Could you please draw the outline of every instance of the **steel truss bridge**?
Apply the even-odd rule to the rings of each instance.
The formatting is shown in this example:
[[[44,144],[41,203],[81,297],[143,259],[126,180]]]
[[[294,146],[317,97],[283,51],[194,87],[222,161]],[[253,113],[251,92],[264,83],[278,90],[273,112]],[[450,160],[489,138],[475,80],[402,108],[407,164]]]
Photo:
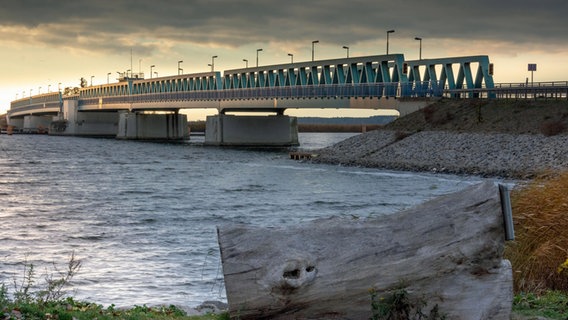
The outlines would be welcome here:
[[[405,61],[403,54],[391,54],[282,64],[229,70],[222,72],[210,72],[169,76],[150,79],[124,78],[117,83],[91,86],[80,88],[71,94],[56,92],[36,95],[13,101],[8,114],[11,118],[32,114],[59,113],[64,100],[77,100],[79,111],[116,110],[178,110],[184,108],[216,108],[222,113],[235,110],[264,111],[268,110],[281,112],[288,108],[368,108],[369,104],[353,103],[354,100],[374,100],[386,98],[421,98],[449,96],[454,97],[496,97],[500,95],[494,84],[488,56],[476,56]],[[342,101],[337,104],[330,101]]]

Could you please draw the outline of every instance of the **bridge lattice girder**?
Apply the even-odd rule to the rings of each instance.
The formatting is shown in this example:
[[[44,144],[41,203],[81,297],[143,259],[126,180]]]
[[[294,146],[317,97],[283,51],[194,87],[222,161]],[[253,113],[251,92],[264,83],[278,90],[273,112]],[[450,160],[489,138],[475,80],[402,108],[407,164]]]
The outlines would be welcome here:
[[[306,86],[319,85],[335,85],[369,83],[384,83],[397,82],[406,76],[402,74],[404,58],[401,54],[384,56],[373,56],[341,59],[323,60],[308,62],[296,63],[228,70],[224,72],[223,80],[223,89],[239,89]]]
[[[489,73],[489,58],[486,56],[472,56],[468,57],[462,57],[418,60],[406,61],[408,69],[408,81],[414,84],[414,89],[418,96],[427,94],[421,89],[427,84],[434,90],[439,92],[439,94],[433,94],[441,96],[444,89],[454,90],[457,89],[473,89],[485,87],[490,88],[494,87],[493,77]],[[476,64],[477,68],[475,78],[473,76],[471,68],[472,64]],[[454,65],[459,66],[457,78],[454,73]],[[438,75],[437,69],[440,69],[440,74]],[[421,68],[424,72],[421,76]]]
[[[451,89],[480,88],[484,85],[488,88],[494,88],[493,78],[489,73],[489,60],[487,56],[478,56],[405,61],[403,54],[392,54],[283,64],[228,70],[222,72],[210,72],[179,75],[149,79],[132,78],[117,83],[91,86],[79,89],[79,93],[68,96],[63,95],[59,92],[39,95],[14,101],[10,104],[12,109],[31,108],[49,103],[61,103],[65,99],[78,99],[80,104],[99,104],[101,98],[115,103],[125,103],[126,97],[147,96],[160,95],[160,100],[197,99],[190,93],[198,93],[199,99],[232,99],[230,92],[251,89],[252,95],[246,94],[246,98],[254,98],[254,92],[267,92],[263,89],[269,89],[271,97],[284,89],[298,90],[299,94],[309,94],[310,90],[328,87],[352,89],[321,91],[323,95],[348,92],[349,97],[363,96],[382,97],[431,96],[442,96],[444,87]],[[472,64],[479,66],[474,77],[471,68]],[[454,64],[459,66],[458,74],[454,76]],[[408,67],[408,76],[404,71],[405,63]],[[357,87],[364,90],[352,90]],[[425,72],[421,76],[421,68]],[[437,69],[441,70],[439,75]]]

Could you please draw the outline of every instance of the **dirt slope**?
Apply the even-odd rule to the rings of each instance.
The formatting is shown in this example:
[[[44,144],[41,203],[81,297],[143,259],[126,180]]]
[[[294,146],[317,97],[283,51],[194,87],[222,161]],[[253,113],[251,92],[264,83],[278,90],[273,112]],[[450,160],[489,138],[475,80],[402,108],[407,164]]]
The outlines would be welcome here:
[[[421,110],[400,118],[385,126],[386,130],[407,131],[412,132],[433,130],[440,131],[479,132],[489,133],[494,132],[520,134],[538,134],[553,135],[561,133],[568,133],[568,100],[470,100],[443,99]]]

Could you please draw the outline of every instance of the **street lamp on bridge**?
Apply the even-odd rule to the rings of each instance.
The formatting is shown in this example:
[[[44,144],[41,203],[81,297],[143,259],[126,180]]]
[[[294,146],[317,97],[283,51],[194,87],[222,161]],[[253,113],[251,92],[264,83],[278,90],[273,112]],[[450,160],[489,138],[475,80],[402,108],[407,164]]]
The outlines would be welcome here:
[[[211,71],[212,72],[214,72],[214,62],[215,58],[219,58],[217,57],[219,56],[216,55],[212,56]]]
[[[320,42],[318,41],[320,40],[315,40],[313,41],[312,42],[312,61],[314,61],[315,55],[315,44]]]
[[[150,68],[150,78],[152,78],[153,73],[153,69],[155,66],[156,65],[151,65]]]
[[[349,57],[349,47],[348,46],[344,46],[341,48],[346,49],[346,53],[347,51],[346,56],[348,59]]]
[[[247,59],[243,59],[243,60],[245,63],[245,68],[248,68],[248,60]]]
[[[41,94],[41,88],[43,87],[39,86],[38,90],[38,94]]]
[[[110,77],[111,73],[109,71],[107,74],[107,83],[108,85],[110,81]]]
[[[256,67],[258,67],[259,61],[258,62],[259,56],[259,52],[264,50],[261,48],[260,48],[256,50]]]
[[[183,63],[183,60],[179,60],[178,63],[178,75],[180,75],[180,71],[184,70],[180,68],[180,64]]]
[[[390,34],[395,32],[395,30],[388,30],[387,33],[386,51],[387,56],[389,53],[389,36]]]
[[[48,86],[48,93],[50,93],[50,89],[51,85],[50,83]]]
[[[288,53],[288,57],[289,55],[291,59],[291,63],[293,63],[293,54],[292,53]]]
[[[422,60],[422,38],[420,37],[415,37],[414,39],[418,41],[419,41],[419,60]]]
[[[90,83],[91,87],[93,84],[93,80],[94,76],[91,76],[91,85]]]

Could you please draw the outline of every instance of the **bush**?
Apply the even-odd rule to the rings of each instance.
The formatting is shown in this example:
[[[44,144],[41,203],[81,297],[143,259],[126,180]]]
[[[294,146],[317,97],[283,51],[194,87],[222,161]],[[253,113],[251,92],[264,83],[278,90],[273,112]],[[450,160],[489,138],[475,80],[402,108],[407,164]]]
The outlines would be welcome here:
[[[568,291],[568,197],[568,171],[555,176],[543,176],[516,188],[511,192],[511,197],[516,240],[508,244],[505,251],[505,257],[511,261],[514,273],[514,284],[516,292],[526,292],[541,293],[550,290]]]
[[[427,314],[422,310],[426,305],[425,297],[411,297],[405,288],[401,285],[400,287],[386,293],[386,295],[379,297],[377,291],[373,288],[369,290],[371,298],[371,309],[372,315],[371,320],[414,320],[427,319],[431,320],[446,319],[445,315],[440,313],[437,303]]]
[[[557,120],[550,120],[542,123],[541,126],[540,130],[543,135],[548,136],[552,136],[557,135],[563,132],[566,128],[565,124],[561,121]]]
[[[207,314],[199,316],[188,316],[185,311],[173,305],[151,307],[145,306],[135,306],[129,309],[115,309],[114,305],[105,308],[97,304],[87,302],[75,301],[72,297],[67,297],[64,288],[69,285],[74,275],[79,271],[81,263],[73,253],[68,261],[66,270],[61,272],[54,263],[52,272],[43,274],[44,283],[36,283],[36,276],[33,265],[24,260],[23,277],[19,280],[14,279],[14,290],[11,296],[5,283],[0,283],[0,319],[23,319],[32,320],[47,319],[70,320],[89,320],[93,319],[106,320],[118,319],[123,320],[229,320],[229,313],[213,314]]]
[[[436,107],[433,105],[429,105],[422,109],[422,111],[424,116],[424,120],[426,123],[430,123],[433,121],[435,112],[436,112]]]

